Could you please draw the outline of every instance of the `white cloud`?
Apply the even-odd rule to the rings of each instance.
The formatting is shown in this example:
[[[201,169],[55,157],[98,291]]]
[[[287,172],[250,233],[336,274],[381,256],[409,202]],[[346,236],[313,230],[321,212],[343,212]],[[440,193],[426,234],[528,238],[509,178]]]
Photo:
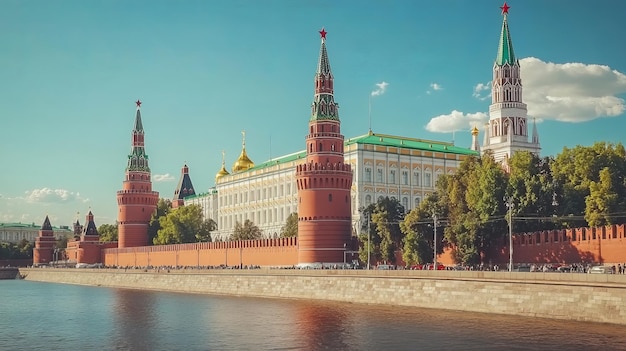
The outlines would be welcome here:
[[[163,175],[156,174],[152,177],[155,182],[168,182],[173,181],[175,180],[174,176],[173,176],[168,173],[166,174],[161,174]]]
[[[473,96],[480,100],[485,100],[491,96],[491,82],[486,82],[488,83],[479,83],[474,87],[473,92]],[[485,95],[483,95],[483,92],[487,91],[489,92]]]
[[[546,62],[534,57],[528,57],[520,60],[523,89],[523,100],[527,105],[529,117],[533,117],[543,120],[554,120],[566,122],[582,122],[604,117],[613,117],[621,115],[626,111],[625,100],[618,95],[626,93],[626,75],[605,65],[578,63],[558,63]],[[484,101],[489,95],[481,95],[486,91],[491,89],[490,84],[479,83],[474,87],[473,96]]]
[[[443,90],[443,87],[437,83],[431,83],[430,86],[432,89],[436,91]]]
[[[433,117],[426,126],[426,129],[431,132],[448,133],[463,130],[469,130],[476,125],[481,127],[488,119],[488,114],[481,112],[466,114],[460,111],[454,110],[450,114]]]
[[[378,96],[384,94],[389,83],[388,83],[384,81],[380,83],[376,83],[377,89],[371,92],[371,96]]]
[[[58,189],[42,188],[24,192],[26,193],[25,200],[31,203],[55,203],[62,202],[79,201],[86,202],[90,200],[82,198],[78,192],[72,192],[68,190],[64,189]]]
[[[559,64],[543,61],[533,56],[520,60],[522,81],[524,85],[524,101],[528,106],[528,115],[544,119],[550,119],[567,122],[580,122],[587,121],[602,117],[612,117],[622,115],[626,109],[624,99],[617,96],[626,92],[626,75],[605,65],[577,63],[569,63]]]

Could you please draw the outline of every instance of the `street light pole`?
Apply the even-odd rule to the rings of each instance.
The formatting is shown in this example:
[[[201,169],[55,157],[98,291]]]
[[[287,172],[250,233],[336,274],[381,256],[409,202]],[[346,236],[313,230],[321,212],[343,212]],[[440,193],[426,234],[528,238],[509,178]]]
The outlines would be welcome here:
[[[367,258],[367,268],[369,271],[370,267],[370,255],[371,239],[370,220],[370,218],[371,214],[368,214],[367,217],[367,221],[368,239]]]
[[[434,238],[433,242],[434,248],[433,270],[437,270],[437,215],[435,214],[433,214],[432,219],[433,217],[434,225]]]
[[[513,199],[512,197],[509,197],[505,199],[507,208],[508,208],[509,214],[509,272],[512,272],[513,268],[513,253],[512,232],[512,214],[514,206]]]

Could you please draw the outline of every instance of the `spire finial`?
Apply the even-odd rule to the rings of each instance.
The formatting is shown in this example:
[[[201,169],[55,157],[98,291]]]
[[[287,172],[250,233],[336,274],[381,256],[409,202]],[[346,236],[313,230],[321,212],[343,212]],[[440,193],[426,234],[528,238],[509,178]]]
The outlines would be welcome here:
[[[506,16],[507,14],[508,16],[508,10],[510,9],[510,5],[509,7],[505,1],[503,5],[503,6],[500,7],[501,11],[502,9],[502,15]]]
[[[223,150],[221,151],[222,157],[222,164],[224,167],[225,163],[225,151]]]
[[[245,148],[245,140],[246,134],[245,130],[243,130],[241,131],[242,135],[242,148],[246,149]]]
[[[325,40],[326,39],[326,35],[327,33],[324,28],[323,26],[320,32],[319,30],[320,35],[322,40]]]
[[[138,110],[139,108],[140,110],[140,107],[142,103],[139,99],[135,102]]]

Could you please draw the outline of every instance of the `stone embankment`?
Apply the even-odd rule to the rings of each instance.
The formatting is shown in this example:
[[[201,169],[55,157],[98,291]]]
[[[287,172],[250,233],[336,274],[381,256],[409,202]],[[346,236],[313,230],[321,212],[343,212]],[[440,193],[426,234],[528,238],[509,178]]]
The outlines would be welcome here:
[[[0,267],[0,279],[15,279],[19,277],[19,271],[17,267]]]
[[[27,268],[19,270],[26,280],[109,287],[226,295],[276,298],[329,300],[356,303],[379,304],[490,313],[617,324],[626,325],[626,275],[566,273],[481,272],[477,271],[376,271],[354,270],[289,270],[267,269],[243,270],[156,270]]]

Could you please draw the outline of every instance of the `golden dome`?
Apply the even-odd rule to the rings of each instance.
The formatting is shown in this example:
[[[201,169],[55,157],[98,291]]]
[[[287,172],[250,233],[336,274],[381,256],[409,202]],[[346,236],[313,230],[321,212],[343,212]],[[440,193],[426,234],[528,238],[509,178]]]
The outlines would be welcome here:
[[[220,171],[217,172],[215,177],[215,181],[217,184],[218,179],[220,179],[222,177],[231,174],[226,170],[225,165],[225,153],[222,149],[222,166],[220,170]]]
[[[249,158],[246,152],[245,148],[244,148],[236,162],[233,164],[232,171],[235,172],[239,172],[247,170],[253,167],[254,167],[254,163]]]
[[[246,152],[245,145],[245,131],[242,131],[243,140],[242,143],[242,150],[240,155],[236,162],[234,163],[232,168],[232,172],[238,172],[245,171],[253,167],[254,167],[254,163],[248,156]]]
[[[224,164],[222,164],[222,168],[216,173],[215,180],[216,182],[222,177],[230,174],[225,168]]]
[[[479,133],[479,131],[477,127],[475,125],[474,127],[471,132],[471,133],[473,136],[477,136]]]

